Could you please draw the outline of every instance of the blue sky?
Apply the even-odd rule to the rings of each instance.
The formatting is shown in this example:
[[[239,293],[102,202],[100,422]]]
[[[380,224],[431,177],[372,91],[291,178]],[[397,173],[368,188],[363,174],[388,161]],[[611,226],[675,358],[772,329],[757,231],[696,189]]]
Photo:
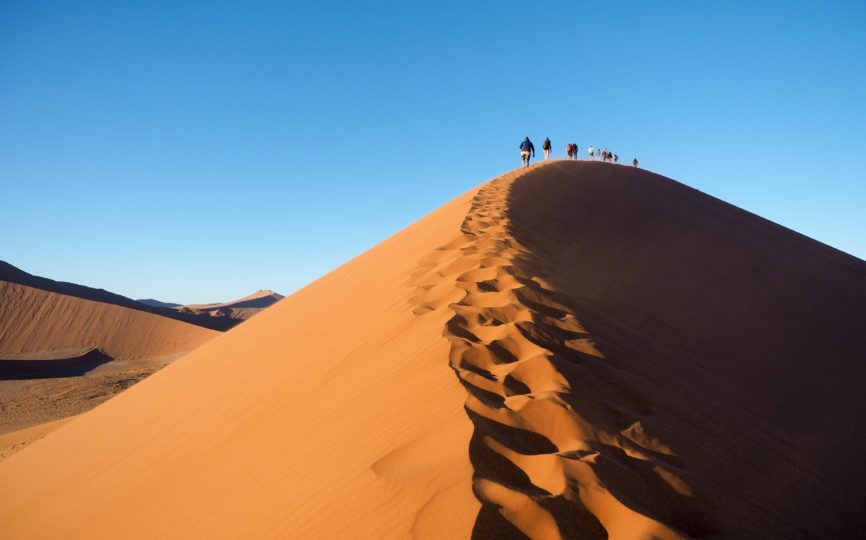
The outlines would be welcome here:
[[[291,292],[370,247],[469,188],[518,165],[516,146],[525,134],[539,142],[548,135],[561,155],[567,142],[609,147],[628,161],[636,155],[645,166],[857,256],[866,259],[866,2],[845,2],[500,2],[49,2],[0,0],[0,258],[34,274],[100,287],[135,298],[150,297],[182,303],[229,300],[261,288]]]

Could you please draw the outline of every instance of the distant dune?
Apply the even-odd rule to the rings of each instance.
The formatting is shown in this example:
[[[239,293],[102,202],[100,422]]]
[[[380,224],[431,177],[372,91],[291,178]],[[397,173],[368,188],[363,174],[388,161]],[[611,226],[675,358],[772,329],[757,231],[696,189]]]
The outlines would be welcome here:
[[[32,275],[4,261],[0,261],[0,282],[6,282],[25,286],[50,292],[97,302],[114,305],[167,317],[207,328],[224,331],[238,324],[242,320],[227,318],[222,319],[191,313],[184,313],[169,307],[140,302],[108,291],[67,282],[61,282],[42,277]]]
[[[57,538],[61,537],[494,538],[860,538],[865,527],[866,469],[861,463],[866,447],[866,363],[866,266],[864,262],[673,181],[640,169],[595,162],[547,162],[497,178],[462,196],[235,329],[211,341],[98,408],[80,416],[0,464],[0,537]]]
[[[241,299],[223,303],[175,306],[175,309],[183,313],[188,313],[203,316],[227,318],[239,321],[243,321],[248,319],[281,300],[285,297],[269,290],[261,290]]]
[[[183,305],[174,303],[163,302],[152,299],[144,299],[136,301],[152,307],[173,309],[181,314],[204,317],[216,317],[229,319],[236,324],[250,318],[285,297],[270,290],[260,290],[239,300],[221,303]]]
[[[98,347],[114,359],[132,359],[162,356],[191,350],[216,336],[214,331],[158,315],[107,303],[47,291],[0,280],[0,353],[34,352],[83,347]]]

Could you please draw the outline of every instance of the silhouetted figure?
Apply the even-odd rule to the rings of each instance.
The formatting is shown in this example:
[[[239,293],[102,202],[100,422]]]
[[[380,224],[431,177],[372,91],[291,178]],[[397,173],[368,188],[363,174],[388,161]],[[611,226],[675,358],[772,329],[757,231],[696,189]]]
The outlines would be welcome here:
[[[521,144],[520,143],[521,156],[524,168],[528,168],[530,161],[530,156],[534,158],[535,154],[534,145],[527,136]]]
[[[638,166],[638,161],[636,157],[633,161],[633,165],[636,169]]]
[[[545,156],[545,160],[548,160],[550,156],[551,146],[551,142],[549,138],[546,138],[543,143],[542,148]]]

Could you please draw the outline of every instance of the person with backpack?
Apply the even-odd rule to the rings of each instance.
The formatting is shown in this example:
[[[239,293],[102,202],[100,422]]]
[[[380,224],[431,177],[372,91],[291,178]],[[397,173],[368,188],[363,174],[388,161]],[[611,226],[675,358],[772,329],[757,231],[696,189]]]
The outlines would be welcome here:
[[[613,156],[613,163],[618,163],[618,156],[619,155],[615,154]]]
[[[634,158],[633,163],[633,165],[636,169],[638,166],[638,162],[637,158]]]
[[[576,143],[572,143],[573,157],[574,160],[577,160],[579,157],[578,150],[578,146]]]
[[[530,156],[535,158],[535,151],[533,143],[530,140],[528,136],[524,140],[519,147],[521,152],[521,156],[524,168],[528,168],[530,161]]]
[[[546,138],[543,143],[542,148],[545,156],[545,160],[548,160],[550,157],[551,146],[551,142],[549,138]]]
[[[572,143],[568,143],[566,149],[566,154],[568,159],[571,160],[573,159],[574,151],[574,147]]]

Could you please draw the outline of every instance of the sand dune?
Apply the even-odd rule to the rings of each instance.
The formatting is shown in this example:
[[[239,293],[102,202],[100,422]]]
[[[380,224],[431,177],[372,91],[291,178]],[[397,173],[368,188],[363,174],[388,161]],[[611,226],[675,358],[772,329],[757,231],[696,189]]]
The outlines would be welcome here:
[[[141,302],[104,290],[67,282],[61,282],[30,274],[4,261],[0,261],[0,282],[7,282],[62,295],[108,304],[119,306],[138,311],[147,312],[211,329],[225,331],[237,325],[243,319],[229,318],[217,318],[191,312],[184,312],[171,308],[169,304],[156,301]]]
[[[861,360],[866,338],[866,263],[672,181],[642,170],[601,163],[549,162],[503,176],[463,196],[227,334],[220,336],[138,385],[0,463],[0,537],[216,537],[635,538],[858,538],[864,529],[866,470],[860,463],[866,444],[866,365]]]
[[[120,306],[51,292],[14,283],[0,281],[0,357],[5,353],[23,353],[85,347],[97,347],[114,359],[131,359],[163,356],[192,350],[218,334],[214,331],[157,315]]]

